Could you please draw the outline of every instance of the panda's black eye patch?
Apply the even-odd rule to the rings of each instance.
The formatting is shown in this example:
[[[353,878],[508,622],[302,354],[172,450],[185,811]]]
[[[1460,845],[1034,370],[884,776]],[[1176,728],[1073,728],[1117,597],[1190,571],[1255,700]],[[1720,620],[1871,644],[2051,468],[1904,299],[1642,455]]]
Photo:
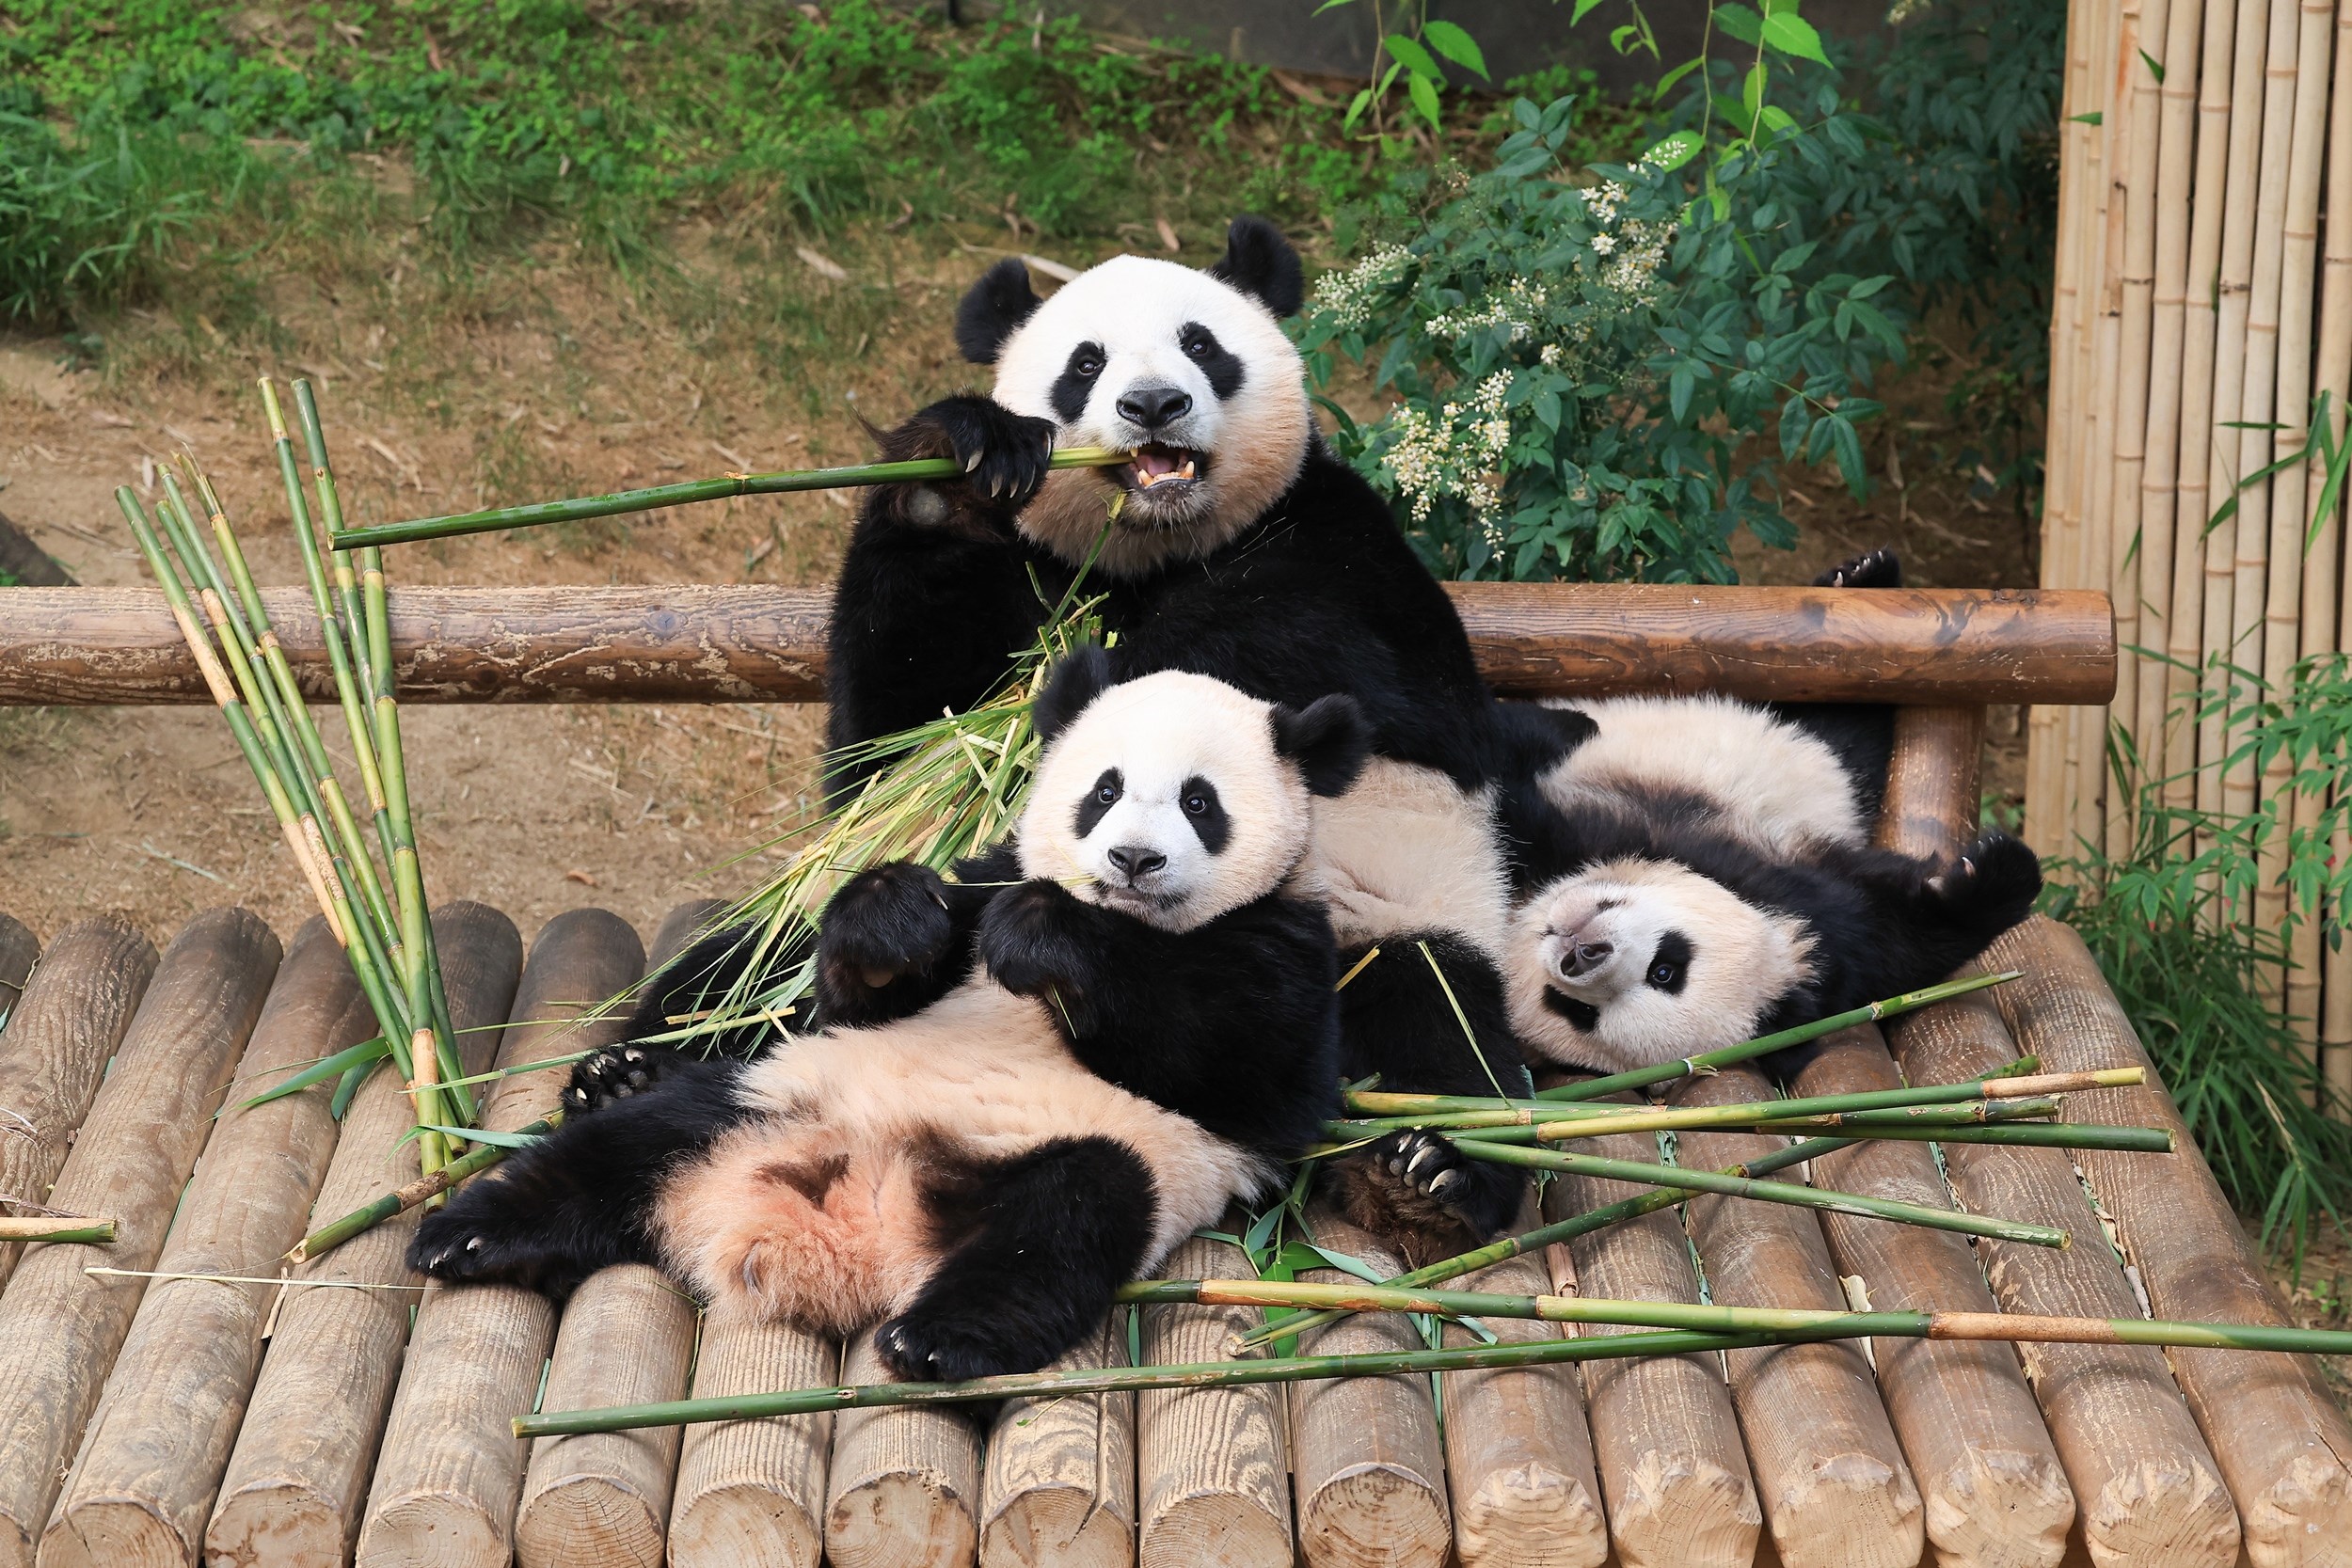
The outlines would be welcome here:
[[[1646,985],[1670,994],[1677,994],[1683,990],[1693,951],[1692,942],[1679,931],[1669,931],[1661,937],[1645,977]]]
[[[1200,367],[1213,390],[1220,400],[1230,399],[1244,384],[1245,372],[1242,361],[1223,345],[1208,327],[1198,323],[1187,323],[1179,330],[1179,345],[1186,356]]]
[[[1073,422],[1083,414],[1097,381],[1106,366],[1106,354],[1100,344],[1087,341],[1073,348],[1061,372],[1049,391],[1049,401],[1058,418],[1065,423]]]
[[[1197,775],[1185,780],[1178,793],[1178,800],[1188,822],[1206,850],[1213,855],[1221,852],[1230,840],[1232,828],[1231,821],[1212,783]]]
[[[1082,840],[1089,836],[1104,816],[1123,797],[1123,779],[1120,769],[1113,768],[1104,769],[1088,794],[1078,804],[1074,823],[1076,836]]]

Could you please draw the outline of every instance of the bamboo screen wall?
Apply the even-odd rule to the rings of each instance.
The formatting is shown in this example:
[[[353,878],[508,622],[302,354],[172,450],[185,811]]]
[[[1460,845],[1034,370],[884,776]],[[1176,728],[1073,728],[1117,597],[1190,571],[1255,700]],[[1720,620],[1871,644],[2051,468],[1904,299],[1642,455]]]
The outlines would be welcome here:
[[[2338,503],[2316,517],[2325,476],[2297,462],[2259,483],[2241,482],[2303,448],[2315,397],[2323,391],[2338,436],[2352,366],[2352,5],[2317,0],[2071,0],[2062,136],[2042,581],[2110,589],[2125,655],[2111,708],[2036,708],[2031,719],[2026,831],[2038,850],[2071,854],[2086,841],[2128,848],[2136,787],[2116,785],[2106,761],[2110,724],[2125,735],[2169,803],[2233,814],[2282,788],[2282,778],[2214,767],[2233,742],[2220,721],[2193,719],[2199,672],[2217,657],[2279,685],[2300,657],[2352,646]],[[2284,1001],[2337,1085],[2352,1090],[2352,943],[2326,954],[2314,922],[2299,926]],[[2282,924],[2283,894],[2258,894],[2256,921],[2269,930]],[[2234,494],[2236,514],[2208,526]]]

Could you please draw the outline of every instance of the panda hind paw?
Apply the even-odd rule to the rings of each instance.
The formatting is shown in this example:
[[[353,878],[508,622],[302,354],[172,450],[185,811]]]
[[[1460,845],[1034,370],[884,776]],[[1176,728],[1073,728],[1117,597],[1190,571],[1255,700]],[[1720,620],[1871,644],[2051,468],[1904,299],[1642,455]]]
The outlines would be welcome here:
[[[1339,1204],[1352,1220],[1395,1243],[1414,1267],[1486,1241],[1502,1230],[1518,1210],[1525,1183],[1514,1168],[1464,1157],[1448,1139],[1432,1132],[1408,1131],[1392,1133],[1358,1155],[1333,1164]]]
[[[1897,588],[1902,585],[1901,566],[1896,552],[1888,548],[1880,548],[1854,557],[1820,574],[1815,580],[1814,586],[1831,588]]]
[[[2038,858],[2032,849],[2010,833],[1996,831],[1983,834],[1950,865],[1927,880],[1927,890],[1953,912],[1970,920],[1994,924],[2003,928],[2024,917],[2042,890],[2042,879]]]
[[[532,1284],[537,1275],[537,1243],[528,1230],[500,1216],[494,1203],[479,1201],[496,1191],[495,1184],[468,1188],[445,1208],[425,1214],[408,1248],[409,1266],[430,1276],[452,1281],[498,1280]]]
[[[567,1115],[577,1116],[594,1112],[651,1088],[659,1079],[662,1051],[626,1043],[601,1049],[574,1064],[568,1085],[561,1099]]]
[[[876,1332],[875,1348],[895,1378],[913,1382],[957,1381],[1009,1372],[1032,1371],[1050,1363],[1058,1353],[1058,1348],[1043,1344],[1025,1345],[1017,1324],[993,1323],[977,1314],[957,1315],[924,1311],[918,1308],[884,1323]]]

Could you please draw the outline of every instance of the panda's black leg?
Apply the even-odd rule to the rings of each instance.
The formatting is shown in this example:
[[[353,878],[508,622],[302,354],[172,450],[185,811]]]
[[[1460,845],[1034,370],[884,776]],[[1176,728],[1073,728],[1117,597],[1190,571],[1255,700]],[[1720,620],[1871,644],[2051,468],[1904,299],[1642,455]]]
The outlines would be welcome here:
[[[1868,851],[1853,876],[1866,896],[1853,931],[1834,934],[1845,948],[1860,956],[1859,977],[1844,982],[1835,1006],[1850,1006],[1943,979],[2030,913],[2042,883],[2038,859],[2027,846],[2005,832],[1986,832],[1958,857],[1942,866],[1882,851]]]
[[[455,1192],[446,1207],[424,1216],[408,1250],[411,1267],[443,1279],[516,1282],[562,1299],[592,1273],[613,1262],[657,1260],[644,1223],[664,1173],[682,1156],[704,1148],[745,1115],[732,1093],[742,1069],[736,1063],[674,1058],[657,1086],[565,1123],[539,1143],[516,1152]]]
[[[939,1233],[958,1240],[912,1305],[879,1328],[875,1346],[896,1376],[912,1381],[951,1380],[1044,1368],[1101,1323],[1117,1290],[1140,1268],[1154,1225],[1155,1196],[1150,1170],[1130,1148],[1107,1137],[1057,1139],[1019,1156],[969,1167],[931,1193]]]

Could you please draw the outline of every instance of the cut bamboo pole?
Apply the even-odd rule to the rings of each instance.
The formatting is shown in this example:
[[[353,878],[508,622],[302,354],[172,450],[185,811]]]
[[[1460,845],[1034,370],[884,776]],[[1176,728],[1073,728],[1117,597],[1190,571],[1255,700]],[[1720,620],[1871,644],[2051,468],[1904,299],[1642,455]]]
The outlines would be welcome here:
[[[2315,388],[2328,396],[2331,433],[2340,449],[2347,437],[2347,399],[2352,397],[2352,8],[2339,8],[2328,135],[2327,218]],[[2319,485],[2313,485],[2313,566],[2305,578],[2304,654],[2310,656],[2352,648],[2352,626],[2338,619],[2352,602],[2337,571],[2352,569],[2352,555],[2344,552],[2343,499],[2318,516]],[[2319,1012],[2322,1069],[2341,1106],[2352,1106],[2352,952],[2340,942],[2328,947],[2321,960],[2325,979]],[[2352,837],[2339,832],[2330,847],[2336,864],[2352,863]],[[2296,824],[2310,827],[2323,802],[2313,800],[2298,802]]]
[[[1071,1397],[1009,1400],[993,1423],[982,1468],[978,1559],[981,1568],[1126,1568],[1136,1558],[1136,1458],[1134,1393],[1120,1391]],[[1128,1366],[1125,1313],[1114,1311],[1094,1333],[1052,1365],[1061,1369]]]
[[[477,1563],[499,1568],[508,1560],[526,1451],[507,1424],[516,1411],[531,1408],[553,1336],[555,1308],[539,1293],[514,1285],[435,1285],[424,1293],[410,1338],[429,1350],[405,1368],[383,1441],[358,1548],[358,1561],[368,1565]],[[500,1067],[514,1067],[612,1043],[626,1025],[618,1016],[574,1023],[641,976],[644,953],[633,929],[608,911],[570,911],[550,920],[532,944],[497,1059]],[[564,1078],[556,1070],[502,1078],[484,1106],[482,1126],[492,1131],[516,1131],[555,1109]]]
[[[1920,1497],[1858,1344],[1826,1343],[1733,1352],[1726,1358],[1730,1386],[1768,1528],[1785,1568],[1909,1568],[1921,1557],[1924,1525]],[[1686,1207],[1684,1221],[1713,1302],[1722,1306],[1840,1309],[1847,1306],[1819,1223],[1810,1212],[1741,1202],[1710,1194]],[[1783,1148],[1779,1138],[1734,1132],[1692,1132],[1679,1136],[1677,1159],[1704,1170],[1730,1164]],[[1754,1068],[1737,1068],[1685,1085],[1676,1099],[1682,1104],[1724,1103],[1762,1097],[1769,1085]]]
[[[181,1202],[168,1241],[154,1266],[162,1275],[142,1299],[40,1546],[40,1562],[61,1568],[186,1564],[196,1559],[262,1354],[262,1336],[278,1290],[253,1281],[255,1260],[277,1258],[298,1238],[333,1149],[337,1128],[328,1107],[332,1085],[323,1084],[253,1107],[231,1102],[221,1112]],[[314,915],[294,937],[240,1063],[239,1079],[266,1085],[375,1034],[373,1016],[325,919]],[[246,1275],[234,1283],[202,1275]]]
[[[303,1289],[296,1285],[285,1296],[206,1537],[206,1560],[249,1568],[292,1568],[349,1559],[418,1298],[416,1290]],[[516,991],[522,958],[521,939],[506,916],[480,903],[456,902],[435,911],[434,923],[461,1061],[469,1074],[487,1069]],[[416,1177],[419,1159],[406,1135],[414,1112],[396,1071],[380,1067],[357,1089],[343,1120],[314,1214],[344,1213]],[[421,1287],[404,1256],[416,1222],[405,1216],[292,1271],[294,1281],[382,1283]]]
[[[10,1114],[0,1136],[0,1200],[30,1214],[52,1205],[49,1190],[68,1154],[70,1141],[85,1116],[156,965],[156,952],[145,938],[103,918],[71,926],[53,942],[37,974],[11,1009],[0,1056],[0,1108]],[[22,1243],[0,1240],[0,1282],[8,1279]],[[21,978],[30,966],[29,959],[0,954],[0,968]]]
[[[1453,1540],[1442,1452],[1429,1382],[1425,1378],[1392,1376],[1295,1384],[1288,1390],[1292,1455],[1296,1489],[1300,1555],[1310,1568],[1436,1568],[1447,1559]],[[1300,1354],[1326,1355],[1421,1348],[1408,1319],[1363,1315],[1334,1323],[1300,1344]],[[1361,1259],[1385,1277],[1403,1272],[1403,1262],[1374,1235],[1347,1223],[1327,1208],[1311,1210],[1310,1227],[1315,1243]],[[1300,1279],[1339,1284],[1354,1276],[1328,1269],[1303,1271]]]
[[[1944,1568],[2054,1568],[2063,1558],[2076,1503],[2014,1352],[2005,1345],[1883,1339],[1874,1340],[1872,1361],[1887,1410],[1924,1499],[1926,1529]],[[1820,1220],[1850,1299],[1858,1281],[1869,1310],[1998,1311],[1968,1243],[1954,1235],[1832,1212]],[[1926,1144],[1856,1144],[1813,1162],[1814,1179],[1841,1190],[1924,1205],[1947,1201],[1935,1154]],[[1845,1030],[1823,1043],[1791,1085],[1795,1093],[1851,1092],[1896,1085],[1901,1078],[1874,1025]]]
[[[671,1429],[544,1438],[533,1444],[516,1525],[517,1560],[526,1568],[661,1561],[683,1433]],[[684,1397],[693,1358],[698,1315],[694,1303],[650,1266],[624,1265],[602,1270],[582,1282],[563,1309],[542,1396],[550,1409],[660,1402]],[[683,951],[721,905],[702,899],[674,908],[660,926],[646,961],[650,972]]]
[[[5,1032],[39,958],[40,944],[30,929],[13,917],[0,912],[0,1034]]]
[[[1590,1428],[1612,1543],[1624,1568],[1747,1568],[1755,1553],[1762,1520],[1745,1450],[1717,1357],[1688,1355],[1588,1363],[1582,1370]],[[1696,1302],[1700,1291],[1679,1217],[1667,1211],[1571,1240],[1568,1248],[1579,1291],[1606,1298]],[[1550,1181],[1544,1190],[1545,1216],[1554,1221],[1644,1193],[1630,1184],[1569,1176]],[[1658,1151],[1651,1137],[1626,1135],[1595,1146],[1612,1158],[1654,1159]],[[1610,1337],[1635,1330],[1595,1326],[1579,1334]]]
[[[1454,1372],[1439,1379],[1449,1489],[1453,1504],[1455,1553],[1463,1568],[1598,1568],[1608,1556],[1608,1533],[1578,1375],[1566,1367]],[[1543,1293],[1555,1286],[1541,1254],[1515,1257],[1463,1278],[1463,1290],[1506,1293]],[[1557,1327],[1520,1320],[1495,1320],[1485,1325],[1502,1342],[1559,1338]],[[1449,1323],[1444,1332],[1445,1345],[1470,1344],[1474,1338],[1463,1325]],[[1541,1222],[1531,1196],[1514,1230],[1524,1233]]]
[[[54,1206],[116,1217],[119,1238],[112,1245],[47,1244],[30,1250],[0,1297],[0,1566],[28,1568],[78,1442],[144,1291],[139,1276],[87,1276],[84,1267],[152,1268],[233,1063],[254,1028],[280,956],[277,939],[261,920],[242,910],[215,910],[196,917],[166,949],[56,1185]]]
[[[2139,499],[2140,611],[2139,644],[2159,657],[2171,647],[2183,382],[2179,371],[2184,356],[2198,108],[2197,63],[2205,0],[2170,0],[2161,47],[2151,51],[2162,66],[2155,124],[2149,132],[2155,143],[2153,277],[2151,302],[2151,341]],[[2153,657],[2142,662],[2132,728],[2147,782],[2163,779],[2168,748],[2167,715],[2173,685],[2168,666]]]
[[[2246,1551],[2256,1564],[2341,1565],[2352,1561],[2352,1428],[2309,1357],[2175,1350],[2170,1363],[2241,1513]],[[2083,1151],[2075,1163],[2113,1212],[2123,1247],[2136,1265],[2157,1317],[2280,1324],[2290,1321],[2218,1186],[2193,1154],[2177,1111],[2153,1073],[2146,1086],[2096,1091],[2076,1107],[2084,1117],[2165,1124],[2181,1135],[2184,1153],[2169,1157]],[[2134,1031],[2078,937],[2046,917],[2036,916],[1994,942],[1985,961],[2024,968],[2026,978],[1994,991],[2013,1039],[2053,1066],[2145,1058]]]
[[[2019,1346],[2019,1354],[2076,1499],[2081,1533],[2095,1568],[2230,1568],[2238,1560],[2238,1517],[2215,1463],[2158,1351],[2142,1347],[2042,1344]],[[2135,1318],[2141,1309],[2110,1247],[2085,1243],[2058,1252],[1987,1241],[1977,1254],[2003,1311],[2033,1315]],[[1949,1180],[1968,1207],[2058,1225],[2089,1239],[2101,1234],[2068,1154],[2054,1150],[1950,1146],[1944,1150]],[[1887,1031],[1903,1071],[1915,1081],[1994,1070],[2014,1057],[2014,1048],[1992,1001],[1980,993],[1899,1021]]]
[[[2207,644],[2210,482],[2214,455],[2213,402],[2217,380],[2217,325],[2233,123],[2232,98],[2238,0],[2207,0],[2200,58],[2197,140],[2183,350],[2172,606],[2169,621],[2168,729],[2163,770],[2165,804],[2187,808],[2197,798],[2201,728],[2192,709]]]
[[[1284,1400],[1278,1386],[1262,1386],[1229,1389],[1152,1390],[1136,1396],[1141,1568],[1286,1568],[1294,1560]],[[1140,1354],[1148,1365],[1188,1364],[1230,1355],[1236,1336],[1259,1325],[1260,1314],[1248,1308],[1184,1305],[1141,1308]],[[1180,1243],[1161,1271],[1168,1277],[1203,1277],[1196,1270],[1250,1271],[1246,1254],[1227,1243],[1196,1237]]]
[[[981,1452],[980,1435],[967,1414],[947,1409],[887,1408],[836,1414],[825,1524],[825,1560],[835,1568],[966,1568],[976,1560]],[[843,1376],[853,1384],[890,1380],[868,1330],[852,1340],[844,1360]]]
[[[2125,559],[2114,534],[2114,452],[2121,382],[2122,308],[2121,297],[2128,168],[2122,142],[2120,90],[2128,52],[2121,44],[2136,22],[2138,6],[2132,0],[2097,8],[2098,31],[2092,59],[2100,121],[2092,135],[2096,164],[2092,176],[2100,205],[2096,280],[2085,290],[2094,311],[2088,346],[2087,400],[2083,420],[2089,455],[2080,486],[2085,522],[2080,537],[2086,584],[2107,589],[2120,609],[2127,596],[2116,593],[2136,562]],[[2109,710],[2081,712],[2075,717],[2088,743],[2078,768],[2078,787],[2074,801],[2074,834],[2081,843],[2114,847],[2122,814],[2110,820],[2106,808],[2112,793],[2104,765]],[[2119,660],[2118,688],[2122,690],[2129,660]]]
[[[826,1478],[833,1428],[831,1413],[699,1424],[686,1429],[669,1533],[670,1562],[676,1568],[730,1568],[751,1561],[784,1568],[816,1568],[821,1554]],[[740,1314],[707,1313],[698,1347],[692,1389],[695,1398],[728,1397],[775,1388],[825,1386],[843,1375],[839,1344],[787,1324]]]

